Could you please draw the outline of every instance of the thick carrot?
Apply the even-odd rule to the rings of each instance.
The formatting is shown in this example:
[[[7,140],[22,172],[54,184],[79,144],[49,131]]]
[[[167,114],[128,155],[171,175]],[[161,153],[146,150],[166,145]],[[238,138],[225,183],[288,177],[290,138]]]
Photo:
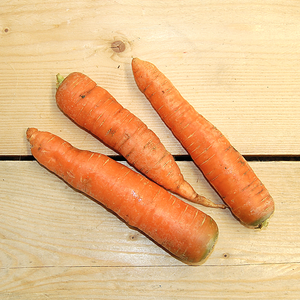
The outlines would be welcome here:
[[[267,225],[267,221],[274,211],[274,202],[271,196],[263,184],[258,178],[243,156],[235,149],[221,132],[194,109],[182,96],[166,76],[151,63],[135,58],[132,61],[132,68],[135,80],[140,90],[146,97],[165,123],[191,156],[195,163],[210,183],[229,207],[234,215],[246,226],[253,228],[260,228]]]
[[[202,196],[198,195],[193,188],[184,178],[178,166],[173,157],[165,148],[156,134],[145,125],[142,121],[116,101],[116,99],[106,90],[99,86],[87,76],[79,72],[75,72],[68,75],[65,79],[58,75],[58,79],[59,85],[56,94],[56,100],[59,107],[65,114],[80,126],[84,128],[90,132],[106,145],[126,158],[129,163],[149,178],[168,190],[193,202],[212,207],[218,207],[225,208],[225,206],[216,204]]]
[[[63,179],[74,188],[83,192],[92,197],[117,214],[130,225],[139,229],[181,260],[188,262],[203,262],[211,252],[218,237],[218,227],[212,218],[194,207],[177,198],[155,183],[140,174],[102,154],[77,149],[62,139],[48,132],[42,132],[30,127],[27,131],[27,137],[32,146],[31,151],[39,163]]]

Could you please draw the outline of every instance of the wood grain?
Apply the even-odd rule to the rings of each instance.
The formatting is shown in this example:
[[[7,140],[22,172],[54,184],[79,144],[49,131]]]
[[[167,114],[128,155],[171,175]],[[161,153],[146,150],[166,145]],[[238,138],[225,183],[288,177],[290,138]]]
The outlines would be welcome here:
[[[1,201],[0,236],[0,297],[12,299],[40,299],[66,297],[77,294],[78,298],[143,299],[179,299],[183,297],[192,299],[201,295],[205,298],[218,299],[241,299],[243,295],[250,299],[256,299],[264,296],[265,299],[282,299],[296,299],[300,294],[299,282],[300,242],[298,231],[300,224],[298,216],[299,198],[298,179],[300,175],[298,162],[252,162],[251,165],[269,189],[275,200],[276,210],[267,229],[260,231],[244,228],[228,211],[197,206],[202,210],[209,214],[217,221],[220,231],[220,236],[214,252],[204,264],[199,266],[188,266],[174,258],[143,235],[127,225],[103,207],[82,194],[74,190],[53,174],[49,172],[35,162],[0,162],[0,197]],[[208,197],[215,201],[220,201],[194,165],[190,162],[179,162],[180,167],[191,184]]]
[[[84,72],[109,91],[127,108],[138,116],[157,133],[169,150],[174,154],[186,153],[161,121],[138,90],[133,79],[130,64],[132,57],[137,56],[155,63],[170,79],[195,108],[223,132],[242,154],[290,155],[299,154],[300,83],[299,38],[300,22],[299,3],[295,1],[210,1],[145,1],[136,2],[127,0],[120,3],[113,1],[90,2],[86,1],[53,1],[48,4],[41,1],[1,1],[0,95],[1,130],[0,154],[22,155],[30,153],[24,137],[25,128],[34,126],[58,134],[78,146],[113,154],[109,149],[78,128],[61,113],[55,103],[55,75],[59,72],[64,75],[74,71]],[[117,41],[122,41],[125,46],[124,52],[115,52],[111,45]]]
[[[185,154],[185,152],[136,87],[130,67],[131,59],[136,56],[154,63],[167,75],[187,100],[205,117],[221,130],[242,154],[273,156],[278,155],[299,157],[300,141],[300,51],[299,43],[300,21],[300,2],[291,0],[241,1],[234,0],[142,1],[64,1],[2,0],[0,6],[0,300],[65,299],[266,299],[300,300],[300,285],[299,188],[300,168],[299,161],[250,162],[275,199],[276,210],[266,230],[258,231],[245,228],[228,211],[198,207],[215,218],[220,230],[220,236],[214,252],[202,266],[190,266],[180,262],[139,232],[129,227],[121,220],[91,199],[76,191],[34,161],[9,161],[11,155],[30,155],[30,149],[25,137],[26,128],[32,127],[53,132],[80,148],[111,154],[116,154],[69,120],[57,107],[55,101],[55,77],[58,72],[65,75],[75,70],[85,73],[110,92],[123,105],[143,120],[159,137],[172,154]],[[183,161],[179,163],[184,175],[197,191],[216,202],[221,201],[191,161]],[[124,51],[115,51],[121,41]]]
[[[37,268],[30,270],[14,270],[15,276],[20,275],[23,281],[16,281],[10,284],[10,288],[4,293],[2,299],[113,299],[164,299],[168,300],[179,299],[263,299],[299,299],[299,264],[278,265],[274,264],[270,265],[235,266],[202,266],[200,270],[186,266],[176,267],[137,267],[133,268],[119,267],[96,268],[76,267]],[[23,275],[28,275],[27,281]]]

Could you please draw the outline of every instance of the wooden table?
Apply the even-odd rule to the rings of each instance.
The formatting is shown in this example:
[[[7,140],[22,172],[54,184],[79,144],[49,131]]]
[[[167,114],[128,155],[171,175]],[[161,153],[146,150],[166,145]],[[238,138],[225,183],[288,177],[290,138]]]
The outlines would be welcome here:
[[[300,168],[300,2],[290,0],[254,1],[142,1],[63,1],[3,0],[0,5],[0,131],[0,299],[300,299],[300,192],[299,188]],[[55,74],[66,75],[73,71],[84,72],[115,96],[119,102],[143,120],[161,139],[167,149],[179,159],[178,163],[185,177],[198,192],[219,203],[220,199],[203,178],[200,172],[136,87],[131,70],[131,59],[136,56],[155,63],[172,81],[179,90],[198,111],[220,129],[246,158],[274,197],[277,209],[266,230],[258,231],[246,228],[233,218],[229,211],[196,206],[216,219],[220,230],[220,236],[214,251],[204,265],[190,266],[174,258],[143,235],[132,229],[101,206],[71,188],[36,162],[31,155],[25,132],[29,126],[54,133],[67,140],[77,147],[101,152],[112,156],[116,154],[69,120],[57,107],[55,101]],[[118,47],[120,40],[126,48]]]

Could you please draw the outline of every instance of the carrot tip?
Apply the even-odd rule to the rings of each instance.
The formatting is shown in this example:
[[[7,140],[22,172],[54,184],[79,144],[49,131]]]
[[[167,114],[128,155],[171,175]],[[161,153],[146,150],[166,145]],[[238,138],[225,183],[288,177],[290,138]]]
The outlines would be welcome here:
[[[226,209],[227,207],[227,205],[223,204],[217,204],[208,199],[203,196],[197,195],[197,196],[194,200],[193,202],[200,204],[207,207],[218,208]]]
[[[35,128],[28,128],[26,131],[26,136],[29,141],[30,139],[34,133],[36,133],[38,130]]]

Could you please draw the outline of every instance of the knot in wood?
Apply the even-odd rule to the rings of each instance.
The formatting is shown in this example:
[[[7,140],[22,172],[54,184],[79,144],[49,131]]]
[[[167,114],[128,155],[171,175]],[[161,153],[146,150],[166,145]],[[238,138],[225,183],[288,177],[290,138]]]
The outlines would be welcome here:
[[[122,41],[118,40],[119,41],[114,41],[111,45],[112,50],[116,52],[117,53],[123,52],[124,51],[126,47],[124,43]]]

